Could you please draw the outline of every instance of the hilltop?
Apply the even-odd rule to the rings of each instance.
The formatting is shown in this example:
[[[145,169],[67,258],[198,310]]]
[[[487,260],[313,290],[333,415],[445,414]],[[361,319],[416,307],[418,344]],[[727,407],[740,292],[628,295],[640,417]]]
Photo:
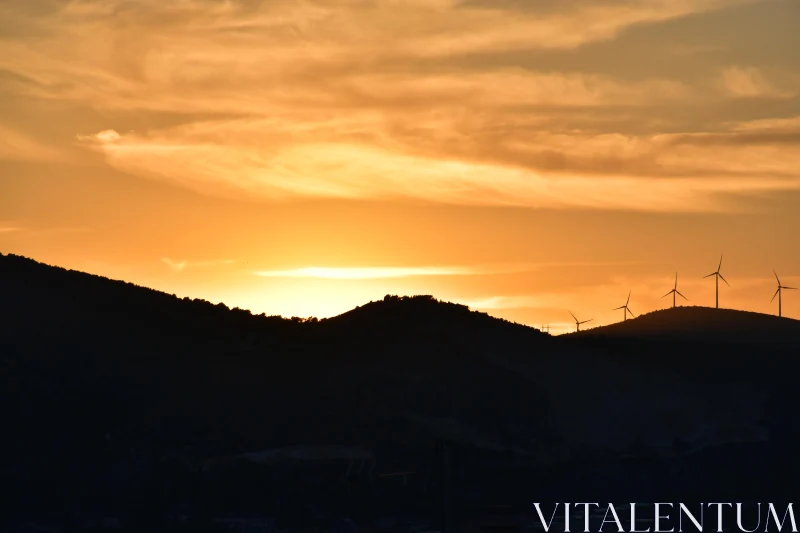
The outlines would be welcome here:
[[[436,504],[435,442],[446,441],[452,448],[452,496],[461,510],[502,500],[528,501],[669,497],[670,490],[736,501],[792,480],[800,470],[793,452],[800,403],[795,394],[793,354],[776,348],[691,341],[683,334],[671,344],[645,339],[613,344],[598,335],[555,337],[427,296],[389,296],[324,321],[269,317],[47,265],[20,256],[0,256],[0,364],[5,380],[0,390],[0,415],[7,438],[0,441],[0,485],[15,513],[100,512],[152,521],[171,513],[205,514],[260,511],[304,517],[312,504],[329,512],[343,508],[353,516],[381,512],[434,513]],[[351,485],[344,478],[351,457],[362,457],[367,465]],[[628,329],[662,316],[684,316],[679,313],[656,313],[621,325]],[[388,473],[411,472],[407,486]],[[364,483],[371,468],[375,492]]]
[[[788,318],[746,311],[692,306],[685,306],[655,311],[622,322],[571,333],[564,336],[587,338],[647,339],[657,341],[687,341],[729,344],[756,344],[783,345],[800,343],[800,321]]]
[[[552,336],[534,328],[494,317],[482,312],[471,310],[465,305],[441,301],[429,295],[406,296],[388,295],[383,300],[371,302],[337,316],[320,321],[322,330],[343,335],[356,335],[377,340],[392,339],[400,335],[436,343],[450,343],[461,346],[488,345],[517,345],[521,343],[530,347],[540,345]]]

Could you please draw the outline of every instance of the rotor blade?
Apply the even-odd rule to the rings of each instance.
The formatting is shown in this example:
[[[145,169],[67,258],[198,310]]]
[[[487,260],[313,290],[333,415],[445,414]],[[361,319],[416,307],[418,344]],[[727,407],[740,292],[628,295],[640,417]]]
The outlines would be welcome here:
[[[730,286],[729,284],[721,274],[718,274],[721,279],[729,286]]]
[[[676,271],[675,280],[674,289],[677,289],[677,283],[678,275]]]
[[[629,295],[627,300],[626,302],[626,306],[629,303],[632,291],[629,291]]]
[[[678,291],[675,292],[686,300],[688,301],[688,298],[687,298]]]
[[[780,281],[778,276],[774,269],[773,268],[773,272],[779,285],[780,285]]]
[[[780,286],[773,295],[773,296],[770,301],[770,303],[774,300],[775,296],[777,296],[779,293],[781,289]]]
[[[620,306],[620,307],[612,309],[613,310],[620,310],[625,308],[627,306]]]
[[[626,306],[627,311],[633,316],[635,316],[634,312],[628,308]]]
[[[715,272],[708,275],[702,277],[704,278],[707,278],[718,274],[719,273]]]
[[[798,290],[797,288],[791,287],[783,286],[780,288],[785,289],[794,290]]]
[[[586,323],[591,321],[594,319],[590,319],[586,320],[580,323],[583,323],[581,324]]]
[[[575,316],[570,310],[569,312],[576,321],[577,323],[578,319]]]
[[[718,272],[721,269],[722,259],[723,258],[722,253],[720,259],[720,260],[718,268]]]
[[[675,291],[674,289],[670,291],[663,296],[661,297],[663,298],[669,295],[670,294],[671,294]]]

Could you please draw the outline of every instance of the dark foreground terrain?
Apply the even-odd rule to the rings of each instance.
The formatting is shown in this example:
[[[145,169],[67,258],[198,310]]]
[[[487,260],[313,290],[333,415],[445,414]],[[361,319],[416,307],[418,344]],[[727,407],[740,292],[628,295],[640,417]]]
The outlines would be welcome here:
[[[0,416],[0,489],[3,495],[0,531],[36,522],[63,531],[124,529],[130,531],[229,530],[246,517],[282,529],[331,529],[337,519],[349,517],[363,530],[400,530],[402,522],[416,521],[423,530],[441,530],[445,507],[449,525],[460,531],[535,519],[530,502],[747,502],[780,502],[795,494],[800,464],[796,456],[800,400],[796,383],[800,322],[746,313],[689,308],[662,311],[616,326],[558,338],[429,297],[385,298],[329,320],[305,321],[260,316],[198,300],[183,299],[125,283],[40,264],[22,257],[0,255]],[[501,519],[486,506],[503,504],[522,511],[528,518]]]

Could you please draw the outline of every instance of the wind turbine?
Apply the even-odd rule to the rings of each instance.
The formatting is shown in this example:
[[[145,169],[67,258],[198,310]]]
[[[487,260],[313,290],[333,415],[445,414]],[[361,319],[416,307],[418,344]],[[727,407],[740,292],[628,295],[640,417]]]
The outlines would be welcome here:
[[[674,288],[663,296],[662,297],[662,298],[667,296],[670,294],[674,295],[673,296],[673,308],[677,307],[676,306],[676,295],[679,295],[688,301],[688,298],[687,298],[677,290],[677,272],[676,272]]]
[[[620,310],[620,309],[624,310],[624,321],[628,320],[627,319],[627,314],[629,311],[631,315],[635,317],[634,313],[629,309],[628,305],[630,300],[631,294],[629,290],[629,295],[625,305],[619,307],[612,310]]]
[[[721,256],[719,264],[717,271],[703,277],[707,278],[715,275],[716,300],[715,299],[716,305],[716,309],[719,309],[719,297],[718,299],[719,291],[719,279],[721,279],[729,286],[729,284],[721,274],[720,272],[722,260],[722,254]]]
[[[574,314],[571,313],[571,311],[569,311],[572,316],[575,320],[576,326],[576,331],[580,331],[580,325],[591,321],[594,319],[583,320],[585,321],[580,321],[576,318]]]
[[[796,288],[786,286],[782,286],[777,274],[773,269],[778,285],[776,292],[770,301],[771,302],[773,301],[776,295],[778,296],[779,310],[778,316],[781,317],[782,315],[782,299],[781,297],[783,289],[796,290],[798,289]]]

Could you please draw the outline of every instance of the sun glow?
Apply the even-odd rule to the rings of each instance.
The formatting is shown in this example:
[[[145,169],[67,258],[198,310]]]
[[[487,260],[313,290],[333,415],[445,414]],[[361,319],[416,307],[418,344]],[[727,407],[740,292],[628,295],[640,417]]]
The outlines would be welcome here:
[[[558,333],[576,328],[567,309],[596,326],[625,318],[616,308],[632,290],[631,307],[637,314],[669,306],[676,271],[680,289],[694,305],[715,305],[714,280],[701,279],[725,252],[727,285],[720,305],[777,314],[773,267],[789,286],[799,286],[800,248],[789,246],[800,223],[800,89],[798,3],[791,0],[584,0],[525,2],[506,0],[407,0],[315,2],[104,0],[3,0],[0,11],[0,250],[173,293],[274,315],[326,318],[389,295],[425,294],[535,326],[561,320]],[[800,294],[784,294],[782,315],[800,317]]]
[[[320,278],[324,279],[357,280],[410,277],[417,276],[469,275],[473,273],[470,269],[461,267],[448,268],[444,267],[371,267],[349,268],[315,267],[308,267],[291,270],[261,271],[255,274],[264,277]]]

